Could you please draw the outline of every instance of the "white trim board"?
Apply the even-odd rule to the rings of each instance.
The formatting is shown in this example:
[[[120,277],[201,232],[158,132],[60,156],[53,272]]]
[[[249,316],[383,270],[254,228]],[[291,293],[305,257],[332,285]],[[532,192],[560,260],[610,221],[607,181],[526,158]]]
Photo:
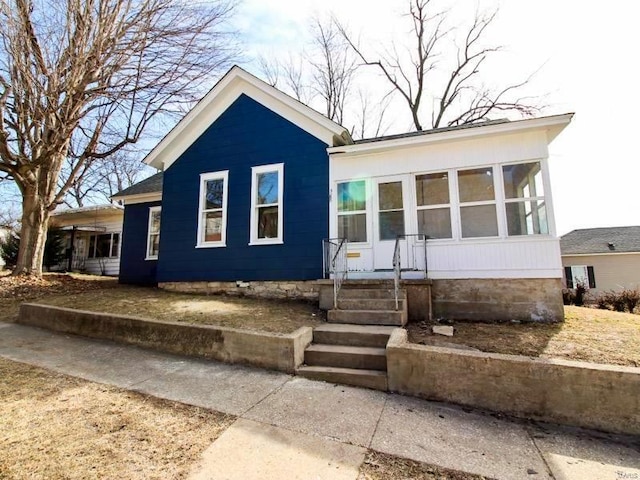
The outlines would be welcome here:
[[[338,146],[328,148],[328,152],[333,159],[377,152],[381,152],[403,148],[416,147],[428,144],[466,140],[479,137],[484,137],[539,130],[545,131],[548,145],[569,124],[573,117],[573,113],[566,114],[558,115],[486,125],[479,124],[473,127],[437,132],[425,131],[423,135],[415,135],[398,138],[391,138],[387,140],[377,139],[372,139],[368,142]]]

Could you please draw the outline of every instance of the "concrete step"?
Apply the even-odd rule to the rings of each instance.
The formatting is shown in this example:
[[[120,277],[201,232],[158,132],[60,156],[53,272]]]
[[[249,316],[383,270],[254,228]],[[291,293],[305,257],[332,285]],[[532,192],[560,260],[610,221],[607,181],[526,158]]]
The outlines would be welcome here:
[[[328,323],[314,328],[313,335],[313,343],[324,344],[354,346],[377,347],[384,348],[391,333],[397,327],[389,326],[357,325],[358,324],[330,324]]]
[[[296,374],[314,380],[318,380],[328,382],[355,386],[385,391],[387,390],[387,377],[385,372],[376,370],[369,370],[333,367],[311,366],[301,366],[296,370]]]
[[[334,310],[327,311],[327,322],[332,323],[341,323],[367,325],[383,325],[402,326],[406,324],[407,314],[404,310],[397,311],[361,310]]]
[[[395,297],[394,289],[380,288],[369,288],[365,289],[361,288],[348,288],[342,287],[339,292],[339,299],[394,299]],[[402,288],[399,292],[399,298],[403,299],[406,298],[406,292]]]
[[[386,353],[384,348],[345,346],[339,345],[311,344],[305,351],[305,364],[309,366],[317,366],[347,368],[373,370],[381,370],[386,371]]]
[[[396,308],[395,299],[389,299],[350,298],[346,299],[338,299],[338,309],[347,310],[395,310]],[[405,300],[400,298],[399,298],[398,303],[398,309],[403,311]]]

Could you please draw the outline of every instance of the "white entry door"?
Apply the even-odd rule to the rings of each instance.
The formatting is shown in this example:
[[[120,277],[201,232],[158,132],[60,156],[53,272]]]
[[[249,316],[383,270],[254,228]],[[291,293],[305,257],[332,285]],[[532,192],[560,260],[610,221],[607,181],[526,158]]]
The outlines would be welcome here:
[[[373,248],[374,266],[375,270],[391,270],[393,266],[393,257],[397,236],[406,234],[408,225],[407,212],[409,188],[409,176],[402,176],[377,177],[373,182]],[[402,240],[400,244],[400,254],[404,265],[406,261],[408,252],[408,241]]]

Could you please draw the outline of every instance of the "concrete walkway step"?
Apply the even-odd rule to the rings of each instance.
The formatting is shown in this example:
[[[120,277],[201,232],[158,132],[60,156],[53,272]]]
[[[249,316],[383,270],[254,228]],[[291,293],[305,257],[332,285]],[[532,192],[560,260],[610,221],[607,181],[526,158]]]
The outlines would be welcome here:
[[[327,323],[314,328],[313,335],[313,341],[318,344],[325,344],[384,348],[386,345],[391,334],[396,327],[392,326],[363,325],[353,324],[335,324]]]
[[[395,299],[357,298],[338,299],[338,309],[347,310],[396,310]],[[400,311],[404,309],[404,299],[398,299],[398,310]]]
[[[387,376],[385,372],[377,370],[356,369],[335,367],[313,366],[301,366],[296,370],[296,374],[310,379],[367,388],[384,391],[387,391]]]
[[[403,326],[406,322],[407,315],[405,311],[385,310],[334,310],[327,311],[327,322],[332,323],[342,323],[368,325],[380,325]]]
[[[339,299],[394,299],[395,297],[394,289],[382,288],[347,288],[343,287],[339,293]],[[406,291],[402,289],[399,292],[399,298],[406,299]]]
[[[339,345],[311,344],[305,351],[304,361],[307,366],[320,366],[361,369],[386,371],[386,352],[384,348],[347,346]]]

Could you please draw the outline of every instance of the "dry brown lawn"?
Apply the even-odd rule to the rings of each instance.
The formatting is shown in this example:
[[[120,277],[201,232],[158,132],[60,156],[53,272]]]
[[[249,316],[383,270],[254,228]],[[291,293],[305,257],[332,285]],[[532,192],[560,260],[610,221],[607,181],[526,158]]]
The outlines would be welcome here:
[[[85,381],[0,358],[0,479],[45,479],[128,478],[173,479],[184,478],[205,449],[231,424],[234,417]]]
[[[640,315],[616,312],[585,307],[565,306],[565,322],[558,324],[485,324],[466,322],[454,322],[455,333],[453,337],[445,337],[431,334],[431,325],[425,323],[409,324],[409,332],[410,340],[415,343],[447,346],[451,344],[462,345],[489,352],[547,358],[557,358],[609,364],[640,367]]]
[[[315,326],[324,320],[324,314],[315,304],[299,301],[258,299],[217,295],[208,296],[167,292],[157,288],[119,285],[116,280],[108,277],[49,274],[38,280],[16,280],[11,277],[0,278],[0,299],[4,298],[0,307],[0,320],[11,321],[16,318],[20,302],[27,301],[91,311],[136,316],[161,321],[182,322],[192,324],[215,325],[257,331],[280,333],[290,333],[303,326]]]
[[[202,453],[235,419],[231,416],[90,382],[0,358],[0,479],[81,479],[98,478],[115,479],[134,478],[157,479],[184,479],[199,460]],[[449,470],[369,450],[360,470],[359,480],[480,480],[484,477]]]

